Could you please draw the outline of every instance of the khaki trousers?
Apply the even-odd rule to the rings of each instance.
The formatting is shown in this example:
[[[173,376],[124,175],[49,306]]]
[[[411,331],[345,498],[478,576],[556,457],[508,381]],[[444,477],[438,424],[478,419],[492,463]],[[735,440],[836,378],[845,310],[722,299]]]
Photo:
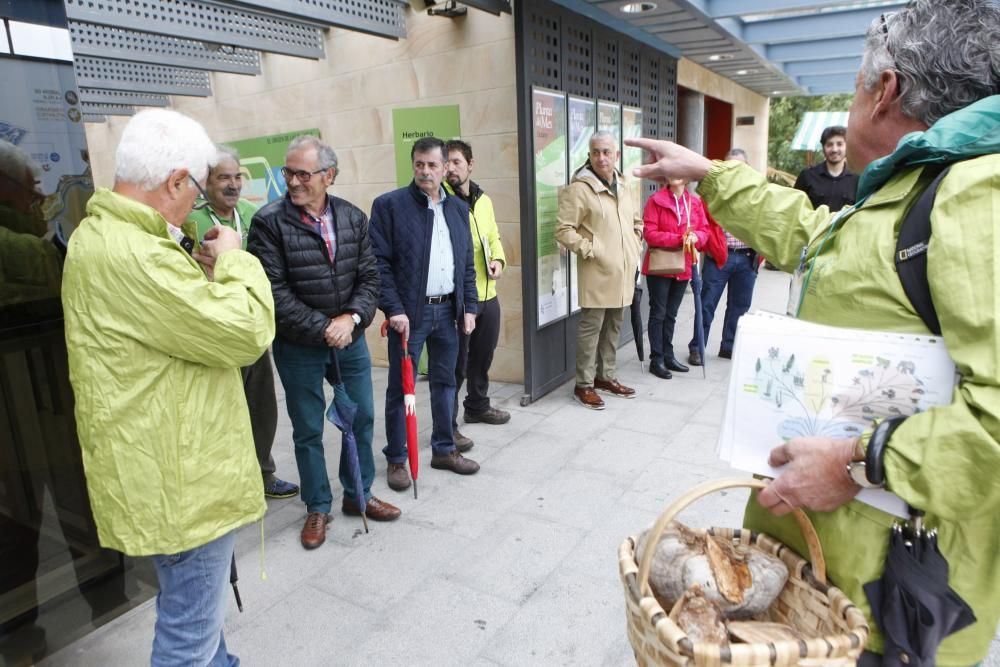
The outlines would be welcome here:
[[[615,365],[615,357],[624,311],[622,307],[615,308],[582,308],[578,329],[576,359],[576,387],[593,386],[595,377],[604,380],[616,380]]]

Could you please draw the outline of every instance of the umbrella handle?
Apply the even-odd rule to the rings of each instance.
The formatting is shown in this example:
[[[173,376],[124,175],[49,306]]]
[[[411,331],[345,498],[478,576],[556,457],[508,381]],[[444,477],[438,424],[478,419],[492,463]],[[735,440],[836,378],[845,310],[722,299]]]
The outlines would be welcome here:
[[[389,325],[389,320],[387,319],[383,321],[380,329],[381,337],[387,337],[388,333]],[[407,339],[403,339],[402,343],[404,355],[408,354],[408,343]]]
[[[652,592],[648,582],[654,552],[668,524],[675,519],[677,515],[695,501],[711,493],[725,489],[745,487],[759,490],[766,487],[767,481],[750,478],[730,477],[707,481],[692,488],[676,499],[665,509],[647,535],[645,547],[640,559],[638,581],[640,593],[645,596],[651,596]],[[794,509],[793,513],[804,536],[809,552],[809,558],[815,578],[821,583],[826,584],[826,574],[825,559],[818,536],[808,516],[801,509]]]

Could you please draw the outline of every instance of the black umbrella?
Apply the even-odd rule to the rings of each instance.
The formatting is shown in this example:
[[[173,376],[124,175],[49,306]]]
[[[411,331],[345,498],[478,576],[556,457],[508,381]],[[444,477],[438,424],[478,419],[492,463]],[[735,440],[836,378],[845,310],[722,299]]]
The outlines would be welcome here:
[[[922,524],[921,513],[911,510],[911,522],[905,526],[893,525],[885,567],[882,578],[865,584],[864,589],[872,608],[874,618],[885,638],[883,665],[894,667],[910,667],[933,666],[938,647],[944,638],[974,623],[976,619],[970,607],[948,584],[949,565],[938,549],[936,531],[927,531]]]
[[[643,291],[639,278],[639,272],[637,269],[636,274],[636,282],[633,299],[630,308],[631,323],[638,357],[641,364],[645,359],[643,336],[644,330],[644,326],[642,318],[641,305]]]
[[[234,551],[231,562],[230,581],[233,590],[238,610],[241,614],[243,611],[243,607],[240,594],[237,586],[238,578],[235,557],[235,553]]]
[[[691,283],[694,299],[695,320],[694,327],[698,351],[702,364],[703,378],[707,377],[706,366],[705,343],[702,310],[702,280],[699,268],[698,255],[692,248],[691,275]]]
[[[334,388],[334,399],[327,410],[326,418],[342,432],[342,447],[346,453],[349,470],[354,489],[355,501],[364,525],[365,533],[369,533],[366,515],[366,508],[367,502],[360,467],[356,438],[353,431],[353,423],[359,406],[350,398],[342,381],[337,354],[333,353],[334,363],[327,367],[326,378]]]

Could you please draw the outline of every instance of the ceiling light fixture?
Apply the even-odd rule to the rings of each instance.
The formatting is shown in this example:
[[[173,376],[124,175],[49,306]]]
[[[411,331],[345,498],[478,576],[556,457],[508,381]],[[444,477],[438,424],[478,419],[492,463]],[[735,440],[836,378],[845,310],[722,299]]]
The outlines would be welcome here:
[[[634,14],[648,12],[657,9],[657,3],[653,2],[634,2],[628,3],[620,7],[620,11],[627,14]]]
[[[715,61],[732,60],[735,56],[732,54],[713,54],[708,57],[708,61]]]

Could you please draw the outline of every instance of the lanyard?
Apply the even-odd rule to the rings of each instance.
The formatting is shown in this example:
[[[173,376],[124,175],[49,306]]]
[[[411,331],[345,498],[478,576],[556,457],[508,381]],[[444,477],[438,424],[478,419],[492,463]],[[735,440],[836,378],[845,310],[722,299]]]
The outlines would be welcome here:
[[[819,241],[816,252],[807,272],[805,268],[809,249],[812,245],[812,241],[803,247],[799,266],[796,271],[793,282],[799,282],[797,294],[791,295],[797,298],[790,299],[789,308],[789,314],[792,305],[791,301],[794,300],[795,310],[794,316],[798,317],[812,274],[819,256],[827,242],[842,220],[857,209],[858,204],[842,208],[831,220],[825,233]]]
[[[234,216],[235,229],[242,238],[242,229],[240,216],[238,211],[235,207],[233,210]],[[213,210],[209,207],[209,214],[215,224],[220,226],[224,225],[223,221],[218,217]]]
[[[678,216],[685,227],[685,229],[689,229],[691,224],[691,206],[690,199],[685,197],[683,193],[680,198],[675,194],[673,194],[675,205],[678,211]],[[682,211],[686,216],[686,220],[684,220],[684,216],[680,215]]]

